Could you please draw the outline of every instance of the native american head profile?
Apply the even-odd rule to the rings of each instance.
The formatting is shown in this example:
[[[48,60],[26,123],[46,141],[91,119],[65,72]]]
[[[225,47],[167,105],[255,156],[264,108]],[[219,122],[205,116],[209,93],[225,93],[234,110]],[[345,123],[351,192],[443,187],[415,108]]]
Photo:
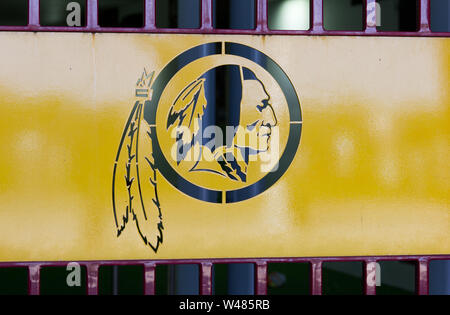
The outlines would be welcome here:
[[[277,126],[277,119],[268,93],[262,81],[249,68],[234,64],[228,64],[215,67],[207,71],[185,86],[173,101],[168,114],[166,129],[173,134],[176,142],[176,158],[177,164],[183,163],[188,160],[194,163],[189,171],[194,172],[210,172],[237,181],[246,182],[249,162],[252,156],[268,151],[273,127]]]

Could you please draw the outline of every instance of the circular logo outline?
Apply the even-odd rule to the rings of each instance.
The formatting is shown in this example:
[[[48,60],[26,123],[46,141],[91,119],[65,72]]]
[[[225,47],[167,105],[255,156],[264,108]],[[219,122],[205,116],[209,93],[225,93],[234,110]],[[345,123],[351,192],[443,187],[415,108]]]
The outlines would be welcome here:
[[[262,193],[274,184],[286,171],[292,162],[299,146],[302,128],[302,119],[300,103],[295,88],[281,67],[265,54],[251,47],[242,44],[230,42],[212,42],[193,47],[180,54],[166,65],[152,84],[152,99],[145,102],[144,109],[144,119],[150,125],[153,154],[156,167],[160,172],[175,188],[191,197],[203,201],[215,203],[232,203],[246,200]],[[222,55],[222,48],[225,55],[233,55],[247,59],[261,66],[274,78],[282,90],[288,104],[290,120],[290,129],[287,143],[283,153],[275,167],[277,171],[270,171],[258,181],[247,186],[233,190],[214,190],[198,186],[188,181],[175,171],[164,156],[158,142],[156,128],[156,113],[160,98],[166,86],[174,75],[180,70],[195,60],[212,55]]]

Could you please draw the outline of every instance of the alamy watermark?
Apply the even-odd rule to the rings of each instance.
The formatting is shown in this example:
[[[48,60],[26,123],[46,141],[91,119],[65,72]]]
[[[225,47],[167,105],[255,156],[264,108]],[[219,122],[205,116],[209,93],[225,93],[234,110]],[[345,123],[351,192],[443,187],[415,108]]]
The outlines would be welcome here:
[[[255,161],[260,161],[260,168],[261,172],[273,172],[277,170],[277,163],[280,158],[280,131],[278,126],[262,125],[246,126],[222,126],[210,125],[204,128],[200,126],[196,126],[192,129],[184,126],[178,126],[170,130],[170,136],[174,140],[171,150],[171,158],[179,164],[183,162],[212,162],[216,161],[222,164],[225,162],[233,164],[235,162],[248,164]]]
[[[66,11],[69,11],[68,16],[67,14],[66,20],[67,26],[74,27],[80,27],[81,25],[81,7],[79,3],[77,2],[69,2],[66,7]]]
[[[66,270],[70,272],[66,275],[66,282],[67,286],[72,287],[80,287],[81,285],[81,268],[79,264],[75,262],[71,262],[67,265]]]

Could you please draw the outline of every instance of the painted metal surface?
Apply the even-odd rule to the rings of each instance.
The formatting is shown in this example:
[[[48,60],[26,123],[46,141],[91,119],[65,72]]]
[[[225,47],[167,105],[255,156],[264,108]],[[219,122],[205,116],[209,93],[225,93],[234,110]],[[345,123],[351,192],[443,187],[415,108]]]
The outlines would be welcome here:
[[[2,46],[0,68],[1,139],[5,153],[1,158],[0,230],[1,236],[0,261],[162,259],[252,257],[418,255],[448,254],[449,250],[448,166],[449,54],[449,38],[299,37],[293,37],[287,42],[284,37],[181,35],[10,33],[1,32],[0,39]],[[111,193],[112,171],[119,141],[135,99],[135,84],[145,67],[157,75],[174,58],[191,48],[208,42],[239,42],[271,57],[287,74],[299,97],[303,117],[301,143],[289,168],[275,184],[255,197],[232,204],[212,204],[188,196],[172,186],[164,176],[160,176],[158,196],[163,213],[164,240],[156,254],[142,242],[133,225],[129,225],[118,238],[112,214]],[[225,62],[240,62],[255,69],[251,62],[238,57],[220,55],[201,62],[184,74],[194,77],[208,67]],[[289,125],[282,97],[276,108],[279,124]],[[205,187],[217,186],[217,181],[192,177]],[[272,97],[277,99],[277,87],[274,82]],[[167,99],[177,95],[168,90]],[[256,73],[264,78],[263,68]]]
[[[37,121],[34,125],[48,125],[51,128],[57,127],[56,130],[65,129],[54,122],[59,118],[60,124],[70,121],[65,118],[67,113],[74,112],[78,118],[83,115],[77,108],[82,103],[93,105],[95,102],[97,85],[97,72],[91,73],[91,76],[82,74],[83,70],[76,75],[79,79],[81,77],[89,83],[84,85],[80,84],[81,80],[77,80],[75,89],[72,86],[73,93],[71,95],[67,95],[69,88],[66,85],[64,93],[61,93],[60,85],[64,85],[64,83],[56,84],[45,91],[36,90],[35,88],[31,94],[29,90],[36,86],[36,82],[43,78],[38,76],[42,71],[37,67],[28,65],[37,63],[32,61],[37,60],[41,56],[37,52],[44,47],[38,49],[35,46],[47,46],[47,53],[43,55],[48,58],[44,65],[50,64],[49,60],[53,58],[55,63],[63,61],[64,58],[51,53],[54,47],[51,46],[55,44],[48,41],[46,45],[42,44],[36,37],[38,37],[37,33],[33,36],[33,44],[28,46],[27,54],[22,54],[26,56],[22,56],[25,63],[16,67],[28,75],[22,75],[23,83],[19,83],[20,80],[12,80],[12,89],[10,83],[9,88],[4,88],[0,94],[4,100],[7,99],[14,109],[9,108],[9,115],[16,110],[15,120],[9,121],[10,116],[5,117],[3,120],[8,122],[3,130],[3,139],[1,141],[9,145],[8,149],[15,146],[7,142],[12,130],[20,131],[21,130],[26,132],[23,134],[22,141],[19,141],[18,147],[21,142],[28,153],[20,154],[22,158],[28,156],[31,163],[25,163],[24,166],[30,164],[34,165],[23,170],[22,173],[31,173],[36,170],[33,167],[38,168],[42,166],[42,156],[38,165],[35,165],[36,156],[33,156],[39,146],[43,144],[33,132],[27,132],[27,127],[30,127],[30,122]],[[145,32],[145,33],[259,34],[259,35],[273,34],[286,35],[360,35],[360,36],[376,35],[376,36],[418,36],[418,37],[448,37],[448,33],[432,33],[429,28],[429,0],[420,0],[420,28],[418,32],[398,33],[397,32],[377,32],[375,27],[376,16],[372,10],[374,0],[367,0],[367,22],[366,29],[363,32],[336,32],[323,30],[322,0],[313,0],[311,6],[311,28],[309,31],[275,31],[267,28],[267,0],[258,0],[256,21],[257,26],[255,30],[218,30],[212,28],[211,0],[202,0],[202,25],[200,29],[157,29],[155,25],[154,0],[146,0],[145,25],[142,29],[100,28],[97,23],[97,0],[87,0],[88,10],[87,26],[82,28],[68,28],[68,27],[43,27],[39,25],[39,0],[30,0],[29,6],[29,25],[25,27],[6,27],[0,26],[1,31],[50,31],[50,32]],[[373,75],[373,68],[367,67],[370,62],[365,65],[360,61],[356,60],[356,67],[361,66],[361,82],[356,82],[356,86],[364,82],[367,86],[364,91],[371,91],[371,93],[365,95],[360,99],[365,101],[374,97],[374,94],[380,93],[378,99],[381,101],[378,104],[387,104],[392,101],[393,93],[389,94],[385,99],[382,94],[385,88],[394,82],[393,86],[401,91],[406,92],[407,89],[419,91],[416,96],[420,96],[414,100],[414,96],[411,104],[415,104],[417,116],[413,121],[418,127],[415,131],[406,132],[411,138],[419,138],[419,148],[415,152],[410,151],[410,148],[406,150],[406,156],[413,154],[416,166],[422,165],[422,171],[425,164],[432,165],[435,161],[426,160],[426,163],[424,163],[423,155],[436,154],[436,150],[423,150],[423,144],[427,142],[427,137],[434,132],[426,132],[424,135],[418,131],[419,127],[434,124],[436,122],[434,119],[429,120],[430,115],[435,117],[441,115],[442,121],[445,123],[448,120],[448,41],[442,41],[440,44],[432,44],[432,47],[425,48],[420,45],[411,51],[415,52],[422,51],[425,55],[421,57],[437,57],[437,63],[442,62],[440,69],[436,64],[431,65],[426,63],[422,65],[421,71],[428,68],[429,72],[410,73],[415,71],[406,71],[404,77],[376,76],[370,80]],[[110,265],[136,264],[141,263],[145,266],[145,294],[154,294],[155,291],[155,264],[171,264],[171,263],[201,263],[201,294],[211,294],[211,273],[210,270],[211,263],[255,263],[255,294],[265,294],[267,289],[267,262],[311,262],[311,291],[313,294],[321,294],[321,267],[324,261],[339,261],[339,260],[352,261],[365,261],[365,294],[375,294],[375,286],[374,286],[374,263],[380,260],[418,260],[419,268],[417,270],[418,287],[418,294],[428,294],[428,266],[431,259],[449,259],[448,255],[439,255],[439,256],[327,257],[327,258],[316,257],[316,258],[260,258],[261,259],[247,258],[247,259],[206,259],[206,260],[183,259],[183,260],[154,260],[154,259],[145,261],[121,260],[121,261],[90,261],[90,262],[79,262],[88,267],[88,294],[97,294],[98,291],[98,267],[100,264],[109,264]],[[51,215],[59,212],[55,211],[58,205],[60,209],[65,209],[68,200],[60,200],[55,206],[55,199],[50,200],[50,210],[46,207],[46,217],[40,218],[35,215],[27,217],[25,213],[15,212],[11,217],[13,220],[28,224],[25,227],[20,223],[13,227],[16,233],[12,233],[1,240],[12,240],[18,245],[19,251],[12,252],[14,257],[5,254],[5,251],[11,249],[11,243],[5,243],[5,247],[3,243],[1,249],[3,252],[2,260],[27,260],[35,258],[41,262],[0,262],[0,267],[8,267],[8,266],[27,266],[29,268],[29,294],[39,294],[39,280],[40,268],[42,266],[61,266],[68,263],[63,261],[58,262],[43,262],[42,259],[62,259],[65,257],[63,250],[62,254],[52,255],[46,257],[41,255],[41,250],[58,250],[58,246],[55,247],[55,242],[45,242],[47,235],[45,235],[46,229],[50,228],[47,234],[54,235],[55,227],[59,226],[61,232],[57,233],[59,237],[65,233],[62,231],[69,226],[69,234],[70,234],[70,226],[73,225],[77,220],[73,220],[73,217],[61,215],[56,217],[56,224],[53,224],[53,219],[50,219]],[[396,220],[392,220],[392,216],[389,220],[385,220],[384,223],[391,227],[390,236],[385,238],[383,234],[377,233],[381,231],[371,229],[368,233],[375,233],[373,240],[377,236],[380,239],[380,235],[386,240],[389,239],[390,236],[398,236],[398,232],[411,232],[411,243],[399,244],[390,247],[388,245],[388,252],[415,252],[415,248],[421,253],[427,252],[448,252],[448,234],[442,234],[442,237],[436,239],[436,234],[431,233],[431,238],[435,238],[437,246],[424,251],[422,248],[417,248],[416,244],[410,246],[413,241],[421,240],[424,235],[426,238],[430,235],[425,227],[434,220],[430,221],[426,210],[435,210],[430,212],[436,214],[436,204],[430,205],[436,200],[434,193],[436,193],[435,187],[432,184],[430,189],[430,181],[423,184],[419,178],[416,183],[422,183],[417,185],[408,185],[405,190],[415,188],[410,192],[412,196],[419,190],[422,192],[426,191],[431,194],[425,197],[430,203],[421,203],[416,208],[423,207],[423,219],[425,224],[416,224],[414,220],[410,220],[420,212],[414,210],[410,213],[402,210],[401,213],[394,217]],[[53,197],[58,196],[62,191],[54,188],[60,184],[58,188],[64,187],[67,190],[66,184],[60,181],[55,182],[50,186],[48,184],[52,178],[45,180],[45,176],[39,176],[39,174],[32,174],[31,178],[22,175],[18,181],[27,182],[30,180],[32,182],[18,191],[22,200],[24,195],[28,204],[21,209],[28,207],[29,209],[41,208],[38,200],[54,194]],[[439,199],[444,205],[442,216],[439,217],[443,220],[440,222],[448,227],[448,198],[445,196],[445,191],[448,191],[448,184],[446,180],[448,177],[447,161],[446,155],[448,155],[448,128],[442,128],[442,124],[438,126],[436,134],[441,131],[443,132],[439,135],[441,137],[434,149],[437,148],[437,156],[445,156],[444,159],[436,159],[441,161],[437,163],[438,166],[435,169],[439,169],[439,166],[445,166],[441,168],[440,184],[444,181],[443,194],[440,194],[437,204],[439,204]],[[61,154],[64,151],[64,137],[50,137],[55,134],[49,130],[45,132],[47,135],[45,144],[54,144],[51,146],[52,155],[49,154],[46,157],[54,156],[53,164],[56,160],[61,168],[61,160],[65,161],[64,156],[67,158],[67,154]],[[430,85],[422,90],[418,86],[410,83],[415,79],[417,82],[421,80],[427,82],[427,80],[438,84],[438,90],[444,91],[437,98],[433,98],[431,93],[423,93],[426,90],[430,92]],[[71,182],[71,185],[78,187],[76,193],[95,195],[95,191],[88,191],[87,186],[85,190],[79,188],[86,185],[90,181],[72,169],[72,179],[78,181],[81,179],[80,185],[74,185],[74,182]],[[390,200],[390,207],[383,212],[385,213],[391,210],[395,214],[399,204],[400,206],[406,206],[405,200],[396,201],[398,191],[392,191],[392,195],[396,196]],[[48,109],[42,108],[30,114],[23,111],[21,108],[14,108],[16,104],[30,105],[34,106],[48,104]],[[94,240],[98,231],[102,228],[94,227],[95,224],[81,224],[84,228],[83,232],[88,232],[84,235]],[[6,183],[13,183],[11,180],[17,179],[13,174],[14,169],[10,169],[5,174],[4,171],[11,165],[7,163],[7,168],[2,168],[2,174],[7,175],[3,177],[8,179],[3,181],[2,189]],[[389,117],[390,112],[383,116],[374,125],[379,127],[372,134],[374,137],[388,125],[383,117]],[[61,238],[62,242],[59,246],[59,249],[68,246],[70,251],[73,249],[77,239],[80,239],[79,235],[68,242],[67,239]],[[405,104],[410,103],[411,101],[406,98],[403,101],[401,96],[405,96],[405,93],[400,93],[400,98],[395,98],[392,107],[396,107],[403,103],[403,107],[409,107]],[[41,177],[44,185],[40,189],[40,194],[44,196],[43,198],[37,198],[38,203],[33,203],[36,198],[32,195],[36,188],[41,186]],[[84,36],[89,38],[88,42],[91,42],[85,48],[91,46],[92,52],[96,52],[95,35]],[[93,53],[91,59],[78,56],[73,60],[78,61],[87,59],[91,62],[90,66],[97,66],[96,59],[92,61],[93,56],[98,57],[98,54]],[[389,65],[385,65],[384,72],[395,75],[396,71],[386,71],[397,64],[392,59],[388,59]],[[415,115],[414,114],[401,118],[401,105],[396,122],[403,120],[404,125],[407,125],[409,119]],[[91,121],[80,127],[91,127],[97,131],[102,128],[97,125],[91,118]],[[417,110],[417,104],[421,102],[430,105],[430,110]],[[4,194],[4,190],[2,190],[3,203],[6,201],[11,203],[15,196]],[[402,44],[391,42],[394,58],[395,59],[395,49],[404,45],[404,39],[400,40]],[[421,58],[422,61],[418,61],[415,64],[412,57],[409,64],[415,68],[418,64],[420,69],[421,62],[430,61],[427,58]],[[396,161],[401,163],[396,163],[392,156],[387,158],[388,161],[401,166],[403,172],[405,168],[402,159]],[[399,143],[399,141],[388,141],[388,149],[385,152],[392,152],[392,148]],[[89,215],[85,215],[90,221],[99,217],[99,214],[93,211]],[[375,51],[379,53],[377,42],[373,43],[366,42],[372,48],[372,54]],[[344,68],[348,67],[350,69],[355,67],[354,62],[346,62]],[[79,102],[80,95],[89,94],[84,100],[89,100],[88,102]],[[96,105],[88,110],[92,113],[101,111]],[[85,156],[87,151],[92,150],[93,146],[82,149],[80,153],[84,153]],[[44,165],[44,171],[40,175],[45,175],[45,171],[49,169],[51,162]],[[83,136],[81,136],[72,143],[72,148],[77,149],[73,144],[78,141],[81,144]],[[9,208],[3,213],[5,217],[14,212]],[[317,66],[318,63],[316,59],[315,67],[312,67],[312,70],[324,68],[322,65]],[[445,110],[441,111],[437,110],[435,106],[438,102]],[[67,83],[67,78],[63,78],[68,75],[63,70],[62,82]],[[369,51],[364,51],[366,55],[360,55],[363,60],[365,57],[372,55]],[[45,80],[51,78],[52,75],[43,75],[44,83],[49,83]],[[331,46],[328,39],[323,40],[323,46]],[[24,169],[18,164],[23,163],[20,159],[14,163],[17,164],[17,169]],[[31,97],[26,97],[21,93],[24,86],[25,90]],[[54,114],[46,119],[41,116],[45,116],[47,111]],[[77,45],[71,45],[68,50],[77,50]],[[36,80],[31,84],[29,69],[32,69],[31,77]],[[424,167],[422,174],[428,174],[429,168]],[[401,229],[396,229],[395,222],[407,223],[396,227]],[[70,104],[65,101],[67,98],[76,100]],[[13,60],[7,55],[1,56],[9,61]],[[84,87],[88,93],[80,93],[80,85],[82,90]],[[345,111],[351,119],[353,111]],[[58,81],[56,74],[53,74],[53,81],[56,82]],[[389,189],[378,191],[378,193],[385,194]],[[92,210],[93,204],[96,208],[95,202],[88,202]],[[394,169],[391,167],[387,167],[387,174]],[[385,133],[388,131],[396,133],[397,129],[389,129]],[[378,86],[380,83],[385,83],[383,89]],[[369,204],[376,200],[371,196]],[[37,248],[29,244],[41,244]],[[92,83],[95,83],[94,94],[92,89]],[[10,80],[4,77],[1,79],[5,82]],[[349,80],[349,84],[355,84],[354,80]],[[347,99],[353,100],[354,94],[350,98],[347,94]],[[11,40],[11,34],[4,35]],[[372,70],[365,73],[364,76],[362,70]],[[84,110],[84,118],[89,117]],[[55,50],[61,52],[61,46]],[[329,204],[332,207],[326,207],[328,209],[333,207],[334,203]],[[94,137],[84,137],[86,139],[96,138]],[[8,161],[8,157],[4,157],[4,161]],[[329,102],[332,105],[339,102]],[[74,129],[80,129],[78,124]],[[60,152],[54,149],[60,147]],[[14,150],[11,158],[17,158],[14,156]],[[422,189],[416,189],[422,184]],[[337,220],[337,223],[342,223],[342,220]],[[36,225],[30,229],[29,227],[36,223]],[[29,52],[34,53],[31,58]],[[345,93],[350,89],[343,89]],[[2,112],[5,102],[2,103]],[[375,185],[368,188],[377,188]],[[404,215],[401,221],[399,216]],[[397,82],[404,81],[402,85]],[[8,86],[1,83],[2,87]],[[366,216],[361,215],[361,220]],[[397,230],[393,235],[392,230]],[[353,70],[353,76],[357,70]],[[21,76],[18,74],[15,77],[18,78]],[[61,106],[62,103],[69,106]],[[356,117],[355,121],[362,117]],[[400,135],[400,141],[404,135]],[[402,230],[406,226],[410,228]],[[335,58],[340,61],[342,58]],[[311,81],[310,86],[315,82]],[[78,220],[78,227],[81,225]],[[59,225],[62,221],[65,224]],[[428,115],[423,115],[425,111]],[[53,176],[53,181],[57,176]],[[13,224],[18,222],[8,222]],[[30,253],[24,254],[28,250]],[[422,115],[423,119],[418,118]],[[326,51],[331,49],[327,47]],[[407,54],[406,50],[402,52]],[[77,137],[77,131],[74,136]],[[422,142],[422,147],[420,146],[420,142]],[[397,153],[403,153],[399,150]],[[73,201],[78,198],[72,198]],[[17,253],[23,253],[17,256]],[[38,115],[41,110],[42,114]],[[374,194],[375,197],[380,195]],[[439,250],[435,251],[438,246]],[[69,85],[73,85],[73,81]],[[406,167],[408,171],[412,171]],[[336,75],[333,80],[336,80]],[[322,90],[322,93],[327,94]],[[7,133],[4,133],[9,128]],[[80,156],[79,161],[83,156]],[[93,187],[92,182],[90,187]],[[342,248],[339,248],[338,253]],[[24,127],[23,124],[28,125]],[[385,138],[390,137],[386,135]],[[49,174],[55,175],[51,172]],[[75,255],[81,257],[82,255]],[[388,78],[387,82],[384,81]],[[430,131],[432,128],[427,129]],[[60,41],[60,38],[56,42]],[[111,62],[113,58],[109,60]],[[386,177],[386,171],[384,177]],[[342,224],[339,225],[342,228]]]

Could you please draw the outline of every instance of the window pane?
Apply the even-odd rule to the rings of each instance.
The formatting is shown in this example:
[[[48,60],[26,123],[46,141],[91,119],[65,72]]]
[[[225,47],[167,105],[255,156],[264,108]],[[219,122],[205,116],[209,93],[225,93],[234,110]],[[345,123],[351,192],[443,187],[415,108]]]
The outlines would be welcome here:
[[[83,295],[87,294],[86,275],[86,266],[80,266],[80,274],[74,274],[77,272],[76,269],[67,270],[67,267],[45,267],[41,268],[40,273],[40,294],[45,295]]]
[[[310,292],[310,267],[309,263],[270,263],[268,266],[268,295],[308,295]]]
[[[449,17],[450,11],[449,7],[450,5],[450,1],[446,0],[431,0],[431,30],[434,32],[450,32],[450,15]]]
[[[324,8],[323,6],[324,22],[324,28],[327,30],[356,31],[362,31],[364,23],[363,13],[364,11],[363,0],[323,0]]]
[[[324,295],[359,295],[363,294],[363,262],[327,262],[323,264],[323,278],[322,289]]]
[[[85,26],[86,20],[86,0],[79,0],[75,1],[71,0],[40,0],[40,24],[43,26]]]
[[[99,295],[111,295],[116,293],[119,295],[143,295],[144,291],[144,267],[141,265],[128,265],[124,266],[101,266],[99,269]],[[116,276],[118,281],[114,284],[115,268],[117,271]]]
[[[159,28],[200,28],[200,18],[201,6],[200,0],[156,0],[156,26]]]
[[[269,0],[268,5],[268,25],[270,29],[277,30],[308,30],[310,27],[310,0]]]
[[[110,1],[112,0],[98,0],[98,17],[99,25],[103,27],[130,27],[139,28],[144,26],[144,0]]]
[[[377,4],[379,5],[378,14],[381,14],[379,19],[380,23],[377,27],[377,30],[382,31],[417,31],[418,29],[419,5],[419,1],[411,0],[391,0],[389,1],[377,0]]]
[[[28,23],[28,0],[0,0],[0,25],[7,26],[26,26]]]
[[[402,261],[379,261],[379,279],[380,285],[376,287],[376,295],[411,295],[415,294],[416,280],[416,262]]]
[[[255,21],[255,0],[213,0],[213,27],[219,29],[255,29],[256,26]]]
[[[0,268],[0,295],[24,295],[28,294],[28,268],[24,267],[13,267],[11,268]]]

